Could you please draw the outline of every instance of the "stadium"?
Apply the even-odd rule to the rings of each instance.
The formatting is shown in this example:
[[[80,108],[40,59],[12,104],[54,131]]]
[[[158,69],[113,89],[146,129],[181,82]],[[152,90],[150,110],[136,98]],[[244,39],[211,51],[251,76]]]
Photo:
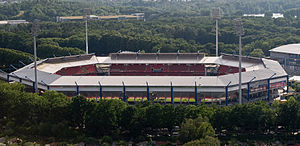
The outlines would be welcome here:
[[[129,102],[145,101],[149,100],[153,102],[197,104],[201,102],[210,103],[216,103],[222,105],[237,104],[239,81],[238,74],[239,59],[238,55],[224,54],[218,57],[209,57],[201,53],[153,53],[119,52],[109,54],[109,56],[99,57],[93,54],[67,56],[44,59],[37,62],[38,85],[39,91],[52,90],[61,92],[69,96],[83,95],[88,98],[105,99],[120,99]],[[288,91],[288,75],[277,61],[262,58],[246,57],[242,57],[242,92],[243,102],[249,102],[257,100],[265,100],[271,102],[278,96],[280,90]],[[6,80],[10,82],[19,82],[30,87],[34,87],[34,64],[32,63],[11,73],[6,75]]]

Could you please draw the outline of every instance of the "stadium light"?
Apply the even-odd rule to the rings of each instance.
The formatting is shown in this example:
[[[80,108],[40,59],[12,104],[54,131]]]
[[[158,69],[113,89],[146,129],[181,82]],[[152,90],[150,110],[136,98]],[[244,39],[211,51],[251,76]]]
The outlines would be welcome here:
[[[38,36],[39,30],[39,20],[35,19],[33,23],[32,29],[32,33],[34,40],[34,67],[35,81],[35,85],[34,89],[35,87],[35,92],[38,93],[38,87],[37,72],[37,65],[36,61],[37,63],[37,59],[36,44],[36,37]]]
[[[212,11],[213,18],[216,20],[216,56],[218,56],[218,20],[222,19],[221,18],[220,12],[220,8],[216,7],[218,8],[213,8]]]
[[[85,21],[85,25],[86,39],[86,54],[88,54],[88,20],[90,16],[89,17],[90,9],[89,8],[85,8],[84,11],[84,16],[83,17]]]
[[[241,73],[241,69],[242,53],[242,45],[241,38],[243,34],[244,36],[244,31],[242,21],[240,18],[236,18],[238,19],[234,19],[235,31],[235,33],[238,37],[239,35],[239,104],[242,104],[242,95],[241,82],[242,78]]]

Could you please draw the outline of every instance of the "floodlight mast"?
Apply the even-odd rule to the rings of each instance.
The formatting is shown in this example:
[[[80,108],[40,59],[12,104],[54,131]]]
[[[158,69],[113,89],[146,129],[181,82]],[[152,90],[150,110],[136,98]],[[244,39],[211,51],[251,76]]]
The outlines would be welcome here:
[[[213,8],[212,11],[213,18],[216,20],[216,55],[218,58],[218,20],[222,19],[221,18],[220,12],[220,8],[218,6],[217,8]]]
[[[35,83],[35,92],[38,93],[38,86],[37,71],[37,65],[36,61],[37,61],[36,44],[36,37],[38,36],[39,30],[39,20],[35,19],[33,22],[32,30],[32,34],[34,39],[34,67]]]
[[[88,20],[90,16],[89,17],[90,9],[89,8],[85,8],[84,11],[84,16],[83,17],[85,21],[85,27],[86,37],[85,35],[86,39],[85,37],[86,41],[86,54],[88,54]]]
[[[242,95],[241,82],[242,78],[241,74],[241,70],[242,54],[242,45],[241,38],[243,34],[244,36],[244,31],[242,22],[241,18],[236,18],[238,19],[234,19],[235,31],[236,35],[239,36],[239,104],[242,104]]]

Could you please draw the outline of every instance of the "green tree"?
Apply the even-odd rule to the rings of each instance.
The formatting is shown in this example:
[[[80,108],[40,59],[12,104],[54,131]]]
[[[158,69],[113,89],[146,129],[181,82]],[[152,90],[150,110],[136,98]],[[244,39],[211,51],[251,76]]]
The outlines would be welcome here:
[[[76,96],[72,98],[72,103],[71,103],[69,108],[70,108],[72,112],[71,116],[70,114],[72,120],[71,121],[72,126],[77,127],[82,131],[86,123],[87,113],[90,113],[93,108],[93,104],[92,104],[86,100],[86,98],[82,96]]]
[[[264,51],[263,53],[262,49],[254,49],[250,54],[250,56],[257,57],[261,58],[264,57]]]
[[[210,123],[209,123],[207,118],[202,118],[202,117],[200,114],[199,117],[193,120],[194,119],[186,119],[184,123],[181,124],[179,135],[178,139],[183,143],[186,143],[190,141],[198,139],[203,138],[206,136],[214,136],[215,134],[215,132],[213,128]]]
[[[300,106],[299,102],[298,102],[292,97],[288,99],[288,102],[281,104],[277,107],[276,114],[278,115],[277,118],[277,122],[278,126],[283,126],[288,130],[291,132],[293,132],[300,127],[299,120]]]
[[[209,136],[205,136],[205,137],[198,140],[194,140],[189,142],[183,145],[186,146],[220,146],[220,141],[216,138]]]

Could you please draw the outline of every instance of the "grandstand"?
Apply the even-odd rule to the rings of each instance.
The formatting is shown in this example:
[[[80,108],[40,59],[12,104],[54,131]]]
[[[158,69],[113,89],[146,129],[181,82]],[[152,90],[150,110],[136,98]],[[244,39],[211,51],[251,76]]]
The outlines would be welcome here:
[[[190,103],[197,104],[201,102],[211,103],[215,102],[222,105],[235,104],[238,92],[238,56],[235,55],[223,54],[219,57],[208,57],[201,53],[143,53],[122,52],[118,53],[112,53],[108,56],[104,57],[98,57],[93,54],[58,57],[45,59],[38,62],[38,82],[40,90],[53,90],[64,93],[69,96],[74,96],[78,94],[91,98],[114,99],[122,99],[131,102],[150,100],[154,102],[173,103]],[[278,89],[284,89],[288,84],[288,76],[279,63],[273,60],[249,57],[242,57],[242,84],[243,102],[247,102],[260,99],[270,101],[278,96]],[[7,81],[13,81],[22,83],[33,87],[34,83],[34,73],[33,64],[30,64],[7,75]]]

